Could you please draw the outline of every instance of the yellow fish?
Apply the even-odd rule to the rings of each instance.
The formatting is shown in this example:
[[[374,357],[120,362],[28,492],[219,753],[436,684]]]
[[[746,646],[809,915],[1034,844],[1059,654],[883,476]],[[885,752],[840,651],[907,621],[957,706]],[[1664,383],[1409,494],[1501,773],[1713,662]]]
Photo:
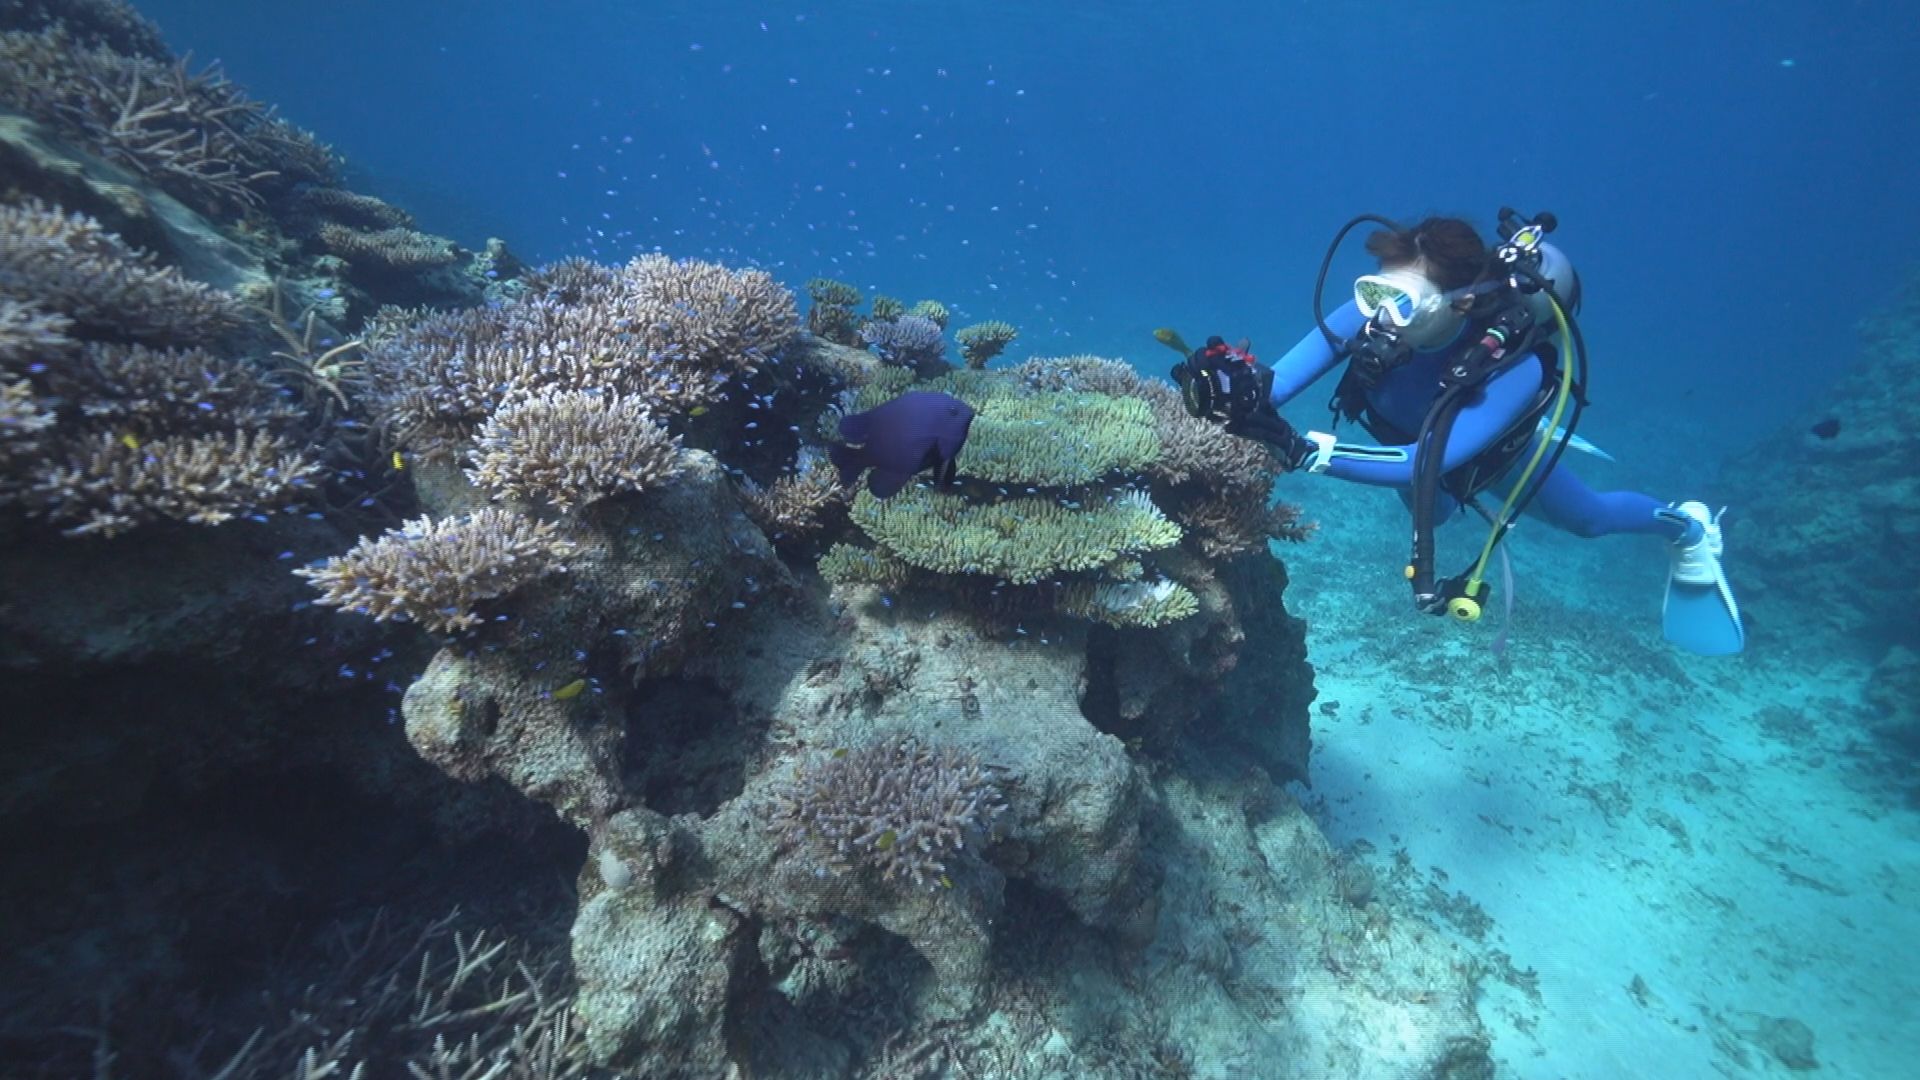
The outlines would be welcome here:
[[[398,471],[403,471],[406,467],[405,459],[400,451],[396,450],[392,452],[391,463],[393,470]]]
[[[895,844],[897,840],[897,832],[890,829],[883,832],[877,839],[875,845],[876,850],[884,852],[890,850]]]
[[[578,696],[588,687],[587,679],[581,678],[573,681],[553,691],[553,698],[562,701],[570,700]]]
[[[130,433],[122,433],[118,440],[122,445],[131,450],[138,450],[141,446],[140,440],[134,435]]]
[[[1153,335],[1158,342],[1180,353],[1184,356],[1193,352],[1178,332],[1170,328],[1160,328],[1155,330]]]
[[[702,405],[697,405],[689,410],[690,417],[699,417],[704,415],[710,411],[708,406]]]

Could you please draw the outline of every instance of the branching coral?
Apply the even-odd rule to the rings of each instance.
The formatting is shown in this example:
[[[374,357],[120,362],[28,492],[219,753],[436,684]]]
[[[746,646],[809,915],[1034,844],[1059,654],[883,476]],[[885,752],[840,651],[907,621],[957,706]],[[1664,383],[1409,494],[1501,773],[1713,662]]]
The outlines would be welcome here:
[[[861,339],[887,363],[916,370],[927,371],[944,367],[946,344],[942,328],[930,319],[921,316],[905,315],[893,320],[871,320],[861,325],[859,332]]]
[[[917,302],[907,309],[906,315],[930,320],[943,330],[947,327],[950,317],[949,311],[945,305],[936,300],[926,299]]]
[[[885,881],[910,881],[919,887],[951,887],[947,864],[964,854],[970,839],[977,848],[1006,804],[989,770],[976,757],[950,747],[928,748],[909,738],[891,738],[852,750],[842,749],[803,764],[793,784],[777,794],[767,824],[791,842],[811,844],[835,871],[846,873],[862,866],[877,869]]]
[[[818,277],[808,280],[805,287],[810,301],[806,322],[807,331],[825,340],[839,344],[853,346],[858,344],[856,308],[864,301],[864,294],[856,287],[833,279]]]
[[[698,260],[674,260],[662,255],[647,255],[633,261],[621,273],[629,330],[656,350],[704,371],[750,372],[788,343],[797,329],[797,312],[792,295],[763,270],[730,270],[719,264]]]
[[[71,447],[64,462],[46,466],[34,476],[24,497],[30,514],[61,526],[67,536],[113,536],[146,522],[168,519],[209,526],[291,501],[316,478],[320,467],[289,441],[269,433],[244,431],[158,439],[143,444],[132,437],[102,433]]]
[[[73,321],[59,314],[44,311],[35,305],[0,294],[0,370],[26,374],[35,364],[45,364],[54,358],[71,353],[76,344],[69,334]]]
[[[438,633],[468,629],[483,621],[476,606],[552,573],[564,571],[575,546],[559,536],[556,527],[497,508],[485,508],[466,516],[438,521],[423,516],[377,538],[364,539],[345,554],[295,571],[322,592],[320,603],[366,614],[377,620],[412,621]]]
[[[65,31],[81,46],[104,47],[118,53],[161,61],[169,60],[171,55],[157,26],[121,0],[5,0],[0,6],[0,31],[41,31],[57,26]]]
[[[677,475],[679,440],[654,420],[647,401],[590,391],[548,389],[508,403],[485,422],[476,438],[475,465],[466,475],[475,483],[501,496],[544,501],[563,511],[616,492],[646,490]]]
[[[415,271],[451,264],[458,258],[458,251],[450,241],[403,227],[390,227],[370,230],[333,222],[325,222],[313,234],[328,253],[340,256],[352,264],[392,270]]]
[[[17,206],[0,206],[0,296],[70,319],[76,333],[108,340],[131,340],[156,344],[198,344],[217,339],[239,325],[244,313],[240,302],[228,294],[183,277],[176,269],[158,267],[151,256],[136,251],[84,214],[67,214],[36,200]],[[22,325],[17,314],[0,321],[17,328]]]
[[[296,205],[306,213],[335,222],[364,229],[410,229],[414,223],[409,213],[378,198],[336,187],[312,185],[300,189]]]
[[[1093,497],[1071,508],[1050,496],[1013,497],[991,502],[973,502],[958,496],[916,487],[884,501],[863,492],[854,500],[853,518],[870,537],[903,562],[938,573],[982,575],[1019,584],[1039,583],[1056,575],[1098,570],[1119,556],[1160,550],[1178,544],[1182,532],[1142,492],[1129,490]]]
[[[105,46],[82,46],[61,24],[37,33],[0,33],[0,100],[64,131],[184,199],[203,206],[256,203],[267,192],[296,181],[329,179],[336,165],[332,153],[309,134],[275,117],[269,108],[248,98],[213,67],[194,73],[183,62],[127,55]]]
[[[638,399],[660,417],[683,413],[710,401],[727,379],[750,371],[792,339],[797,321],[791,295],[760,271],[733,272],[719,265],[647,256],[619,268],[601,268],[578,262],[564,263],[532,276],[533,294],[498,306],[431,315],[373,334],[367,350],[373,397],[384,423],[403,441],[457,442],[507,400],[546,389],[596,390]]]
[[[773,541],[806,540],[822,528],[831,508],[846,503],[846,495],[833,470],[817,462],[779,478],[765,488],[748,482],[743,484],[742,499],[748,515]]]
[[[144,438],[170,434],[215,432],[234,429],[286,429],[302,417],[252,363],[219,357],[200,348],[177,350],[94,342],[87,345],[82,353],[85,381],[97,384],[80,404],[80,411],[89,421]]]
[[[996,320],[971,325],[956,332],[955,337],[959,344],[967,367],[977,370],[985,368],[988,362],[999,355],[1017,336],[1017,330],[1010,324]]]

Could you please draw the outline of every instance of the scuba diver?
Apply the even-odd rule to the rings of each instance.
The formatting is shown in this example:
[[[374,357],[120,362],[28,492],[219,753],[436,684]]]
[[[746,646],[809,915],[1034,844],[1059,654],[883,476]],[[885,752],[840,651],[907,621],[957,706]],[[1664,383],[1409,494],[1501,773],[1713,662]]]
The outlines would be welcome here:
[[[1185,357],[1172,371],[1190,413],[1222,423],[1227,432],[1268,443],[1289,469],[1400,489],[1414,514],[1413,548],[1406,571],[1419,610],[1473,622],[1492,594],[1487,565],[1507,532],[1527,509],[1582,538],[1634,532],[1665,537],[1672,557],[1663,611],[1665,637],[1683,649],[1703,655],[1737,654],[1745,643],[1740,613],[1722,568],[1723,541],[1718,516],[1698,501],[1669,504],[1635,491],[1595,492],[1559,464],[1568,445],[1600,453],[1573,433],[1586,399],[1586,348],[1575,317],[1580,303],[1580,280],[1563,252],[1543,239],[1557,224],[1551,213],[1528,219],[1505,207],[1499,213],[1500,244],[1489,250],[1471,223],[1437,216],[1408,227],[1376,215],[1360,215],[1340,229],[1321,264],[1314,303],[1317,328],[1268,368],[1249,352],[1215,337],[1193,350],[1170,330],[1155,335]],[[1318,430],[1300,434],[1276,410],[1343,361],[1347,364],[1331,402],[1335,421],[1356,421],[1378,445],[1348,444]],[[1383,226],[1365,242],[1380,271],[1357,278],[1352,301],[1323,316],[1321,300],[1328,269],[1345,235],[1365,221]],[[1466,507],[1486,518],[1491,530],[1473,565],[1451,578],[1436,577],[1433,529]]]

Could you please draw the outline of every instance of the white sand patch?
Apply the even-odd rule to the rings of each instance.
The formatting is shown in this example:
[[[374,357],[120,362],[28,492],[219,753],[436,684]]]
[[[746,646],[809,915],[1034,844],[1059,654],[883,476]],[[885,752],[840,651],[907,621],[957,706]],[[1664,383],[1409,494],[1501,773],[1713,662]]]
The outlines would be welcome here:
[[[1534,526],[1513,545],[1521,575],[1514,644],[1503,662],[1487,651],[1491,626],[1460,627],[1414,613],[1397,572],[1404,558],[1405,514],[1386,492],[1323,492],[1312,509],[1326,527],[1316,542],[1283,550],[1294,579],[1288,605],[1310,621],[1310,657],[1318,674],[1313,792],[1304,796],[1336,844],[1370,843],[1397,885],[1425,896],[1435,916],[1496,960],[1481,1007],[1507,1075],[1526,1077],[1788,1075],[1757,1033],[1784,1017],[1806,1024],[1823,1076],[1905,1076],[1920,1045],[1920,847],[1920,818],[1859,780],[1846,753],[1866,671],[1834,659],[1838,645],[1807,641],[1718,662],[1681,657],[1660,642],[1657,610],[1666,553],[1651,537],[1585,542]],[[1453,547],[1478,538],[1456,525]],[[1492,922],[1475,925],[1474,905]]]

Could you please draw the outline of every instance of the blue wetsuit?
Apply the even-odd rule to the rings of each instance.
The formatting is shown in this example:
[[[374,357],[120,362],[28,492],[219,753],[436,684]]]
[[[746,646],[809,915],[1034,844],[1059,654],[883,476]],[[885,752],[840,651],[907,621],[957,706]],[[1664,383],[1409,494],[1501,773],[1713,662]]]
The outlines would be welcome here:
[[[1654,498],[1634,491],[1594,492],[1564,467],[1564,459],[1536,483],[1538,491],[1529,508],[1558,528],[1586,538],[1626,532],[1652,534],[1676,540],[1687,536],[1692,526]],[[1479,455],[1521,420],[1541,390],[1540,364],[1528,357],[1487,382],[1460,410],[1445,450],[1442,471],[1450,471]],[[1385,375],[1365,397],[1373,414],[1400,431],[1419,432],[1427,411],[1438,396],[1440,365],[1458,341],[1434,350],[1416,352],[1408,363]],[[1333,348],[1316,327],[1273,365],[1272,404],[1278,409],[1338,364]],[[1356,455],[1333,454],[1327,474],[1356,482],[1411,490],[1416,465],[1414,445],[1409,444]],[[1344,339],[1357,333],[1365,322],[1352,300],[1327,317],[1328,328]],[[1440,517],[1449,516],[1458,506],[1441,492]],[[1534,449],[1530,445],[1518,460],[1527,461]]]

